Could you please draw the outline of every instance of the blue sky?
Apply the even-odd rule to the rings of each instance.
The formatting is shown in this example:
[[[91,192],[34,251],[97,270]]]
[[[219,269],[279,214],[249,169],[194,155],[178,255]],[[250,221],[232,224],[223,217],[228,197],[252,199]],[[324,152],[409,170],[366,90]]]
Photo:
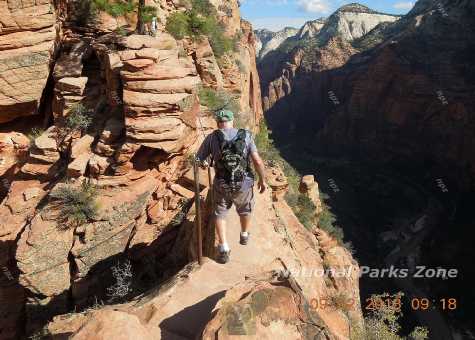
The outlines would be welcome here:
[[[354,2],[358,2],[372,9],[382,12],[394,14],[405,14],[411,9],[416,0],[362,0],[358,1],[332,0],[241,0],[241,14],[243,18],[251,22],[255,29],[261,28],[265,28],[276,31],[288,26],[299,28],[307,21],[322,17],[326,17],[342,5]]]

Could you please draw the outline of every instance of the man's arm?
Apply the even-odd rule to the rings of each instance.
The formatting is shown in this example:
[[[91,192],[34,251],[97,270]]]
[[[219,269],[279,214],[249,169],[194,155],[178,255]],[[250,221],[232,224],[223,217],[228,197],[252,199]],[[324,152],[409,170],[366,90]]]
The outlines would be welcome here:
[[[259,155],[257,151],[253,151],[252,153],[251,151],[251,158],[253,162],[255,168],[259,176],[258,186],[260,194],[261,192],[262,194],[265,190],[265,166],[263,161]]]
[[[211,153],[211,134],[205,138],[196,154],[196,158],[200,165],[205,166],[206,166],[205,162],[208,157]]]

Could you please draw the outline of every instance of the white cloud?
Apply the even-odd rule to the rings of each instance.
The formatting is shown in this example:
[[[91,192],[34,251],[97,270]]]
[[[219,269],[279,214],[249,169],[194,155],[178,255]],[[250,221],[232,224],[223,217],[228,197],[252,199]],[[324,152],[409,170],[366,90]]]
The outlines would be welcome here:
[[[404,10],[409,10],[414,6],[414,2],[398,2],[393,5],[394,8]]]
[[[306,22],[310,20],[308,17],[262,17],[264,18],[247,19],[252,23],[253,29],[260,29],[265,28],[272,31],[277,31],[281,30],[286,27],[290,27],[299,28]]]
[[[330,9],[330,5],[328,4],[327,0],[298,0],[297,3],[300,9],[301,9],[306,12],[313,13],[321,13],[323,14],[328,13]]]

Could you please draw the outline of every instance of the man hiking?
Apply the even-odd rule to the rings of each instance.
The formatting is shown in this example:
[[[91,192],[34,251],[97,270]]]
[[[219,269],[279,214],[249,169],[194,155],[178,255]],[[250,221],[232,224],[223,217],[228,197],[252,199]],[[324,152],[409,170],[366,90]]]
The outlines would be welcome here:
[[[251,133],[244,129],[237,129],[233,127],[234,113],[228,110],[220,110],[215,115],[218,126],[216,130],[205,138],[196,155],[197,161],[206,166],[206,160],[211,154],[211,162],[215,169],[215,177],[213,185],[214,200],[213,215],[215,220],[219,243],[218,248],[218,262],[223,264],[229,262],[230,249],[226,239],[226,223],[225,218],[229,209],[234,204],[240,217],[241,230],[240,237],[240,244],[247,245],[249,238],[249,230],[254,203],[254,177],[251,167],[251,159],[259,176],[258,187],[261,194],[265,191],[265,171],[264,164],[258,153]]]

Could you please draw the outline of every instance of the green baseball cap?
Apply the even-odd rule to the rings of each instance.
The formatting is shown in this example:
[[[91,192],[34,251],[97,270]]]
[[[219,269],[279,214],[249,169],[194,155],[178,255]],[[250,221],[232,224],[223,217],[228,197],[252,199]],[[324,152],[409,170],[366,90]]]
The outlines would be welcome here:
[[[234,115],[232,111],[223,109],[224,110],[220,110],[215,113],[215,119],[220,122],[231,121],[234,119]]]

